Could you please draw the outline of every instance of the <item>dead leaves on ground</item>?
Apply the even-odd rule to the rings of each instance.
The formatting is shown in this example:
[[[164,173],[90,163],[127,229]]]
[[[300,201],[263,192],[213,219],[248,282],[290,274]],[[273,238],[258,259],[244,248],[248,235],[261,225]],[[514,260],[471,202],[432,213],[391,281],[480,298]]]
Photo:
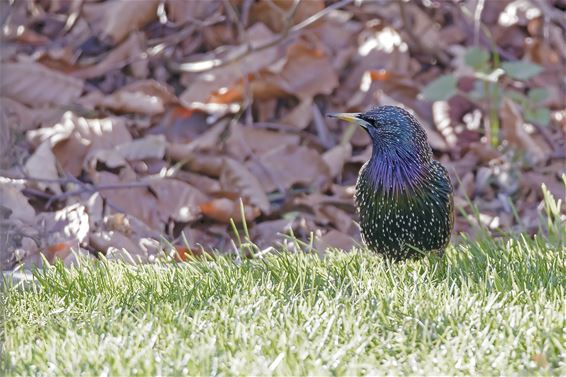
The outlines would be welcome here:
[[[354,2],[318,17],[329,4],[321,0],[301,1],[295,10],[292,1],[237,1],[117,0],[105,2],[15,2],[10,6],[4,33],[0,88],[1,120],[8,129],[2,145],[11,141],[17,147],[0,179],[0,215],[11,235],[8,252],[0,255],[0,263],[40,263],[42,255],[50,262],[58,258],[73,264],[77,254],[104,255],[134,263],[150,261],[163,254],[181,261],[210,249],[230,250],[231,219],[240,227],[243,215],[253,240],[262,249],[279,242],[295,248],[284,235],[290,232],[307,242],[315,235],[314,247],[350,248],[360,240],[352,198],[357,171],[371,155],[370,139],[363,132],[322,116],[328,111],[362,111],[373,105],[404,105],[421,120],[437,158],[447,165],[456,188],[456,204],[468,211],[468,196],[480,210],[480,221],[493,230],[517,226],[509,202],[514,201],[524,229],[536,230],[541,181],[556,195],[564,194],[558,175],[564,171],[566,112],[564,87],[556,77],[564,49],[564,23],[557,22],[548,12],[559,8],[552,2],[540,9],[534,4],[525,12],[520,1],[486,2],[481,20],[505,62],[530,60],[542,65],[542,72],[521,83],[511,77],[487,75],[488,80],[502,80],[527,94],[534,88],[547,88],[548,95],[539,102],[550,110],[550,124],[545,129],[528,123],[521,107],[506,98],[488,114],[487,105],[472,103],[468,83],[475,73],[465,63],[468,48],[479,45],[489,50],[492,45],[484,34],[475,35],[468,4],[442,4],[437,8],[415,3],[379,5],[373,2]],[[427,102],[418,96],[426,84],[446,73],[452,73],[462,94],[445,101]],[[484,131],[496,115],[504,142],[494,149]],[[474,232],[459,216],[456,231]]]

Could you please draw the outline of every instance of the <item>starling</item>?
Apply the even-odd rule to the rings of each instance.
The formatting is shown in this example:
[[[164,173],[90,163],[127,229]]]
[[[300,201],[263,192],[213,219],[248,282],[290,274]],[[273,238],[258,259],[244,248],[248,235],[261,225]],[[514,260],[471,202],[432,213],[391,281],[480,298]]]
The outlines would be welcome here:
[[[439,162],[432,160],[432,151],[427,139],[426,133],[415,117],[402,108],[394,106],[381,106],[364,113],[345,113],[329,114],[329,116],[360,125],[369,135],[372,141],[372,157],[361,168],[356,185],[355,203],[359,213],[362,238],[366,245],[372,250],[395,260],[418,257],[428,252],[434,252],[442,254],[449,241],[454,220],[453,211],[453,190],[447,171]]]

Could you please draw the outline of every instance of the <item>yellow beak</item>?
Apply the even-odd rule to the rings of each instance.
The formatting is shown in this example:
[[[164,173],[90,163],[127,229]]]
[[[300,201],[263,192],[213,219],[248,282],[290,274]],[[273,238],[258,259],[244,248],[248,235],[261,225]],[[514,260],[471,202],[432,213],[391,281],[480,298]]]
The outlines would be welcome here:
[[[356,123],[361,124],[359,123],[363,120],[357,117],[361,114],[359,113],[331,113],[327,114],[327,116],[332,118],[336,118],[351,123]]]
[[[339,119],[347,122],[356,124],[362,127],[367,130],[370,125],[368,122],[360,118],[361,113],[328,113],[327,116],[330,117]]]

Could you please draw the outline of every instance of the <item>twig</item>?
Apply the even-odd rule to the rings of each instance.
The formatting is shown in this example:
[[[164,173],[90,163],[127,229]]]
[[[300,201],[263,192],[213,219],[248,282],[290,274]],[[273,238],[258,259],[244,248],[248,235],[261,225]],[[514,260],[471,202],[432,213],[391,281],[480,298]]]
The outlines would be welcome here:
[[[243,4],[242,5],[241,18],[241,22],[244,26],[244,28],[248,25],[249,17],[249,13],[253,0],[244,0]]]
[[[68,191],[58,194],[51,195],[44,192],[28,188],[23,189],[23,192],[35,196],[40,197],[48,200],[44,208],[49,208],[54,201],[61,201],[72,196],[76,196],[87,193],[93,193],[106,190],[112,190],[148,187],[152,182],[134,182],[118,184],[96,185],[83,182],[72,176],[67,176],[66,178],[56,179],[50,179],[35,177],[25,175],[22,177],[6,177],[10,179],[46,183],[57,183],[62,185],[74,183],[81,187],[75,190]]]
[[[545,17],[559,26],[565,30],[566,30],[566,20],[564,16],[564,13],[559,10],[552,7],[549,3],[542,0],[532,0],[537,7],[541,10]]]
[[[482,23],[480,18],[479,23],[481,32],[480,35],[480,43],[488,46],[490,50],[495,51],[501,56],[506,59],[511,60],[515,59],[515,57],[497,45],[494,41],[494,39],[488,27]],[[451,5],[456,7],[457,12],[464,16],[463,20],[470,19],[474,21],[473,17],[470,13],[465,7],[454,4],[447,3],[447,5]],[[473,27],[466,22],[466,28],[471,28]],[[468,30],[469,33],[472,30]]]
[[[546,142],[552,149],[552,150],[556,152],[560,150],[560,147],[556,146],[555,139],[548,129],[544,127],[539,124],[532,122],[533,125],[537,130],[542,137]]]
[[[485,0],[478,0],[474,14],[474,45],[479,45],[480,34],[481,24],[481,15],[483,11],[485,3]]]
[[[293,5],[287,13],[286,20],[286,26],[283,32],[271,40],[258,45],[254,47],[249,45],[245,48],[239,50],[232,55],[224,58],[218,57],[200,61],[182,63],[173,68],[179,72],[189,72],[194,73],[203,72],[230,64],[240,60],[245,57],[251,54],[274,46],[282,42],[299,31],[310,25],[333,10],[340,8],[354,1],[355,0],[342,0],[329,6],[306,19],[293,27],[288,27],[291,23],[300,1],[294,0]]]

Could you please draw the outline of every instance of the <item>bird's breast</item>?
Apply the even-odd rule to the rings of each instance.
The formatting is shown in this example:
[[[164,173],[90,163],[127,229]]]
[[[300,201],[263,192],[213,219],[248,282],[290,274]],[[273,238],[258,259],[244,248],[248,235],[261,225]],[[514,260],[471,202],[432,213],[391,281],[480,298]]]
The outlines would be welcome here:
[[[356,205],[359,211],[362,236],[369,247],[379,252],[399,258],[403,258],[413,253],[415,248],[425,251],[443,249],[448,241],[452,226],[452,189],[445,171],[437,171],[436,163],[431,165],[424,179],[412,185],[389,186],[387,180],[370,180],[376,178],[369,173],[367,163],[362,169],[356,187]]]

